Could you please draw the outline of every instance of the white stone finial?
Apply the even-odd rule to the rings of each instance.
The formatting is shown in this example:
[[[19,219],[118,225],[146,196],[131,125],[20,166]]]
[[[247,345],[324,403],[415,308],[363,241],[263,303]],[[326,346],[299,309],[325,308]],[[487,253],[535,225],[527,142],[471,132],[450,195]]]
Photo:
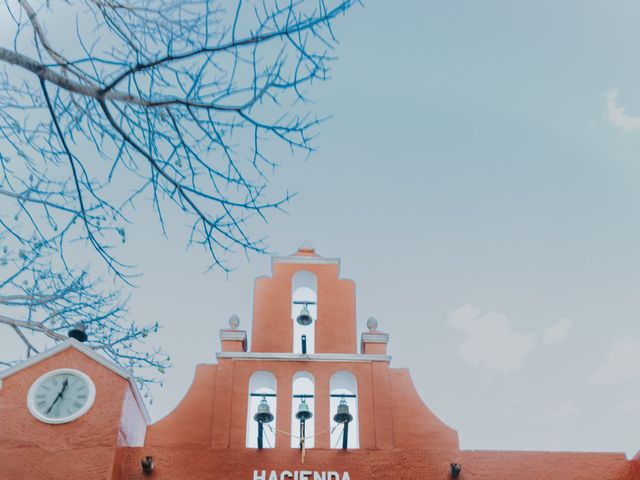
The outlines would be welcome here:
[[[231,315],[228,321],[230,327],[235,330],[236,329],[237,329],[240,324],[240,320],[238,316],[239,315],[234,314],[232,315]]]
[[[315,250],[314,246],[307,240],[303,242],[298,249],[299,251],[314,252]]]
[[[378,326],[378,322],[376,318],[374,317],[369,317],[369,319],[367,321],[367,328],[371,331],[372,331],[376,330]]]

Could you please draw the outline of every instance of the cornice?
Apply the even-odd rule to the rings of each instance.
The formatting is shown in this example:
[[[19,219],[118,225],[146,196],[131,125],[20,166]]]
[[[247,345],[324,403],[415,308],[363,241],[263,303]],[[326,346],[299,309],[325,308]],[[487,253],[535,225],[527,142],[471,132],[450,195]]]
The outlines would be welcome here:
[[[369,343],[380,343],[387,344],[389,340],[389,334],[380,332],[368,332],[362,334],[362,342]]]
[[[334,353],[302,354],[279,352],[216,352],[217,359],[250,360],[271,361],[330,362],[342,362],[342,363],[379,361],[387,363],[391,361],[391,356],[374,354],[340,354]]]
[[[328,258],[316,256],[273,256],[272,259],[272,265],[276,263],[285,264],[304,264],[327,265],[335,265],[340,266],[340,258]]]
[[[220,331],[220,339],[224,341],[246,341],[247,337],[247,332],[243,330],[232,330],[224,329]]]

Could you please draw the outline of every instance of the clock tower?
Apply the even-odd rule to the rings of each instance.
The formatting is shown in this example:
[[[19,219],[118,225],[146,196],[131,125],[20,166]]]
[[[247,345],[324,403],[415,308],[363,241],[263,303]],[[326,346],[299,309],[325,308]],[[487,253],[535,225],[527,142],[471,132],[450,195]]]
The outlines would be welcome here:
[[[0,479],[41,479],[112,478],[118,448],[143,446],[146,429],[150,419],[131,374],[76,340],[70,338],[48,350],[0,373]]]

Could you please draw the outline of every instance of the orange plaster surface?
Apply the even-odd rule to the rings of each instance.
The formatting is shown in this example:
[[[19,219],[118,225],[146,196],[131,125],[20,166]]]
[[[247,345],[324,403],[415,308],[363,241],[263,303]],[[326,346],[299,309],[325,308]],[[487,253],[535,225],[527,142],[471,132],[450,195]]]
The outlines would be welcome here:
[[[4,379],[0,391],[0,480],[52,479],[111,478],[118,446],[143,442],[146,424],[133,398],[128,381],[74,349],[70,348]],[[92,378],[96,387],[95,403],[85,415],[68,424],[52,425],[40,422],[31,415],[27,406],[27,393],[32,383],[44,373],[56,368],[72,368],[82,371]]]
[[[588,454],[584,453],[461,451],[405,449],[382,451],[360,449],[351,451],[314,449],[307,452],[304,464],[298,451],[293,449],[281,450],[266,450],[230,449],[225,451],[197,448],[144,447],[133,449],[123,449],[118,463],[119,469],[114,475],[114,479],[122,480],[151,478],[159,480],[187,479],[192,480],[231,479],[254,479],[254,471],[266,471],[266,479],[272,470],[279,474],[283,471],[338,471],[342,479],[343,472],[348,472],[350,480],[410,480],[450,480],[450,463],[455,462],[462,464],[460,480],[637,480],[637,474],[633,473],[631,463],[621,454]],[[138,472],[140,459],[149,454],[156,460],[156,469],[150,478]]]
[[[338,371],[350,371],[358,381],[358,405],[360,418],[374,421],[360,421],[360,444],[362,448],[389,449],[417,445],[421,435],[428,435],[439,448],[458,448],[457,433],[441,422],[429,411],[416,394],[406,371],[389,369],[386,362],[361,362],[357,363],[254,361],[221,359],[219,365],[199,365],[193,384],[184,399],[171,414],[147,428],[146,444],[162,446],[197,445],[219,448],[241,448],[245,446],[249,378],[257,370],[267,370],[274,374],[278,383],[278,396],[284,400],[278,402],[276,417],[280,419],[289,419],[291,414],[291,402],[286,400],[291,397],[291,380],[296,372],[305,371],[312,373],[315,379],[316,391],[316,412],[313,420],[316,424],[316,432],[329,429],[329,384],[331,375]],[[395,403],[396,409],[409,408],[414,410],[416,421],[396,424],[393,407]],[[290,449],[289,437],[278,431],[275,448]],[[329,437],[327,433],[316,438],[316,448],[329,448]],[[290,430],[289,421],[279,421],[278,430]],[[391,385],[394,381],[401,386],[393,391]],[[220,378],[215,374],[221,370],[227,373]]]
[[[125,394],[129,387],[128,382],[103,366],[92,361],[83,354],[71,348],[4,379],[0,393],[0,446],[5,447],[36,447],[48,449],[95,446],[115,446],[120,429],[121,413],[130,414],[122,411]],[[31,415],[27,406],[27,393],[32,383],[45,373],[56,368],[74,368],[84,372],[92,378],[96,386],[96,396],[94,404],[86,414],[72,423],[57,425],[53,428],[48,424],[42,423]]]
[[[298,271],[303,270],[313,273],[317,276],[318,290],[317,295],[318,313],[315,335],[315,351],[327,353],[356,353],[355,294],[355,285],[352,280],[340,279],[338,264],[310,264],[306,265],[283,263],[273,263],[273,277],[261,277],[256,280],[254,294],[254,313],[252,333],[252,352],[293,352],[293,320],[291,316],[291,293],[293,275]]]

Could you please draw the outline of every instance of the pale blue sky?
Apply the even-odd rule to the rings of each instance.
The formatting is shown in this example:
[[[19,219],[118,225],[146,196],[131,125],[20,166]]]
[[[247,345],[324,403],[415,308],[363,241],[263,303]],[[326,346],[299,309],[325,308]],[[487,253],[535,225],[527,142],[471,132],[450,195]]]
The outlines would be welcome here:
[[[408,367],[427,406],[459,432],[463,449],[541,449],[626,451],[630,455],[640,450],[640,274],[640,156],[640,66],[637,60],[640,47],[640,3],[628,1],[541,1],[369,2],[338,21],[339,55],[329,83],[314,85],[315,110],[334,116],[322,128],[318,152],[306,162],[288,162],[276,177],[275,190],[300,190],[287,215],[274,215],[264,229],[274,253],[291,254],[303,240],[310,240],[321,255],[342,257],[342,275],[356,281],[359,330],[371,314],[378,318],[381,330],[389,332],[393,367]],[[183,237],[176,231],[165,241],[145,210],[141,208],[124,254],[145,272],[132,296],[131,314],[142,322],[158,320],[165,327],[156,340],[171,354],[174,365],[162,389],[156,389],[152,417],[164,416],[187,391],[196,362],[212,362],[219,347],[218,331],[235,312],[245,328],[250,326],[253,278],[270,272],[269,257],[234,258],[237,269],[228,279],[218,272],[203,274],[207,259],[196,250],[185,251]]]
[[[626,131],[620,115],[608,121],[606,94],[619,88],[617,103],[640,116],[640,83],[638,62],[640,6],[634,2],[418,2],[370,2],[340,21],[336,30],[341,43],[331,81],[315,90],[316,109],[334,116],[322,129],[318,153],[306,163],[289,163],[276,180],[301,191],[287,215],[272,217],[267,229],[274,252],[289,254],[305,239],[312,240],[320,254],[343,258],[343,275],[357,282],[359,328],[373,314],[390,334],[394,366],[408,367],[425,402],[459,432],[463,448],[594,450],[637,452],[640,448],[640,364],[639,278],[640,130]],[[201,277],[202,260],[196,252],[184,252],[179,241],[161,242],[139,233],[133,239],[146,276],[134,298],[132,314],[159,320],[167,326],[161,338],[176,362],[164,389],[157,392],[156,416],[164,414],[187,388],[195,361],[212,361],[218,346],[217,332],[234,312],[249,326],[253,277],[269,273],[269,258],[239,259],[229,281],[216,273]],[[459,309],[472,304],[485,313]],[[148,252],[144,242],[155,243],[156,252]]]

